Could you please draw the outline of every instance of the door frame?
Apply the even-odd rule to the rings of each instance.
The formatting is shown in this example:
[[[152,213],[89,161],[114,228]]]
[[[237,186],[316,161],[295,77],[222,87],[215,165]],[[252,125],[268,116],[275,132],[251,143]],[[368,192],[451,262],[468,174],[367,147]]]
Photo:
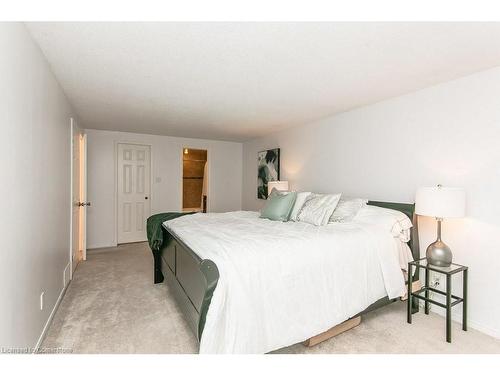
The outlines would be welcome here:
[[[82,130],[78,126],[74,118],[70,116],[70,207],[69,254],[69,280],[73,279],[74,270],[73,263],[74,263],[73,256],[73,207],[75,200],[73,196],[74,181],[73,177],[74,165],[74,144],[75,128]],[[83,151],[81,147],[82,143],[80,143],[79,149],[81,153],[80,162],[83,166],[83,171],[80,167],[80,194],[83,190],[84,200],[87,201],[87,136],[83,131],[79,132],[80,136],[78,141],[83,142]],[[81,260],[86,260],[86,231],[87,227],[86,222],[86,207],[82,207],[79,212],[80,218],[80,231],[81,237],[78,242],[79,252],[81,252]],[[77,201],[81,201],[80,196]]]
[[[211,212],[211,180],[210,176],[213,174],[211,172],[212,164],[210,161],[211,149],[209,146],[183,146],[180,151],[180,205],[179,212],[183,212],[183,169],[184,165],[183,163],[184,159],[183,154],[184,156],[184,149],[207,150],[207,159],[206,163],[208,163],[207,173],[208,177],[207,192],[207,213]]]
[[[150,177],[149,181],[150,187],[150,192],[149,196],[150,202],[150,212],[145,216],[149,217],[153,211],[154,194],[153,193],[153,145],[149,143],[138,142],[132,141],[123,140],[119,141],[115,140],[114,143],[114,243],[115,247],[118,246],[118,163],[119,159],[118,154],[118,144],[124,144],[140,146],[145,146],[149,147],[150,151],[150,160],[149,164],[150,170]]]
[[[70,201],[69,210],[70,217],[69,224],[70,222],[69,231],[69,260],[70,268],[69,272],[70,274],[69,279],[72,280],[73,278],[73,207],[74,203],[73,196],[73,187],[74,183],[73,174],[73,170],[74,146],[73,148],[74,140],[74,120],[71,116],[70,121],[70,192],[69,197]]]
[[[87,155],[87,134],[83,133],[79,142],[83,142],[83,150],[80,149],[83,157],[83,168],[80,169],[81,179],[84,181],[81,181],[81,188],[83,192],[84,200],[86,202],[88,202],[87,177],[87,170],[88,166]],[[82,260],[85,261],[87,260],[87,212],[88,206],[83,206],[81,213],[81,221],[82,229],[84,234],[81,239],[81,244]]]

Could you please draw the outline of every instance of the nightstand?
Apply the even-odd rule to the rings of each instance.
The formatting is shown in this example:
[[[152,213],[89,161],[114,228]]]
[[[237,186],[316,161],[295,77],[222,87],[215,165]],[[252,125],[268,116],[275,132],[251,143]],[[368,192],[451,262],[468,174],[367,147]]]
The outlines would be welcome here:
[[[407,314],[407,319],[408,323],[412,324],[412,312],[411,310],[413,297],[425,301],[425,314],[429,314],[430,303],[446,309],[446,341],[451,343],[451,308],[456,305],[462,303],[462,329],[467,332],[467,294],[468,272],[468,267],[453,263],[448,267],[439,267],[428,263],[426,257],[409,263],[408,266],[408,287]],[[446,275],[446,292],[433,288],[429,286],[429,275],[430,271],[437,272]],[[463,293],[461,298],[452,294],[452,276],[463,271]],[[421,267],[425,270],[425,286],[416,291],[412,292],[411,287],[413,280],[413,267],[415,267],[415,271],[418,276]],[[429,292],[433,292],[442,295],[446,297],[446,304],[433,300],[429,296]]]

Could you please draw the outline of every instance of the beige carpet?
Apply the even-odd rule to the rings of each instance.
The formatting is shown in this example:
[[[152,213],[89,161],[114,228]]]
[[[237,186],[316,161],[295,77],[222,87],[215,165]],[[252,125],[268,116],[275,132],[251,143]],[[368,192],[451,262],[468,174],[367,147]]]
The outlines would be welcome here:
[[[166,284],[152,284],[152,256],[146,243],[125,245],[105,250],[89,251],[88,260],[80,264],[62,302],[43,343],[43,348],[64,348],[76,353],[196,353],[198,349],[197,342],[189,329]],[[311,348],[307,348],[299,344],[281,349],[276,353],[500,353],[500,341],[471,329],[467,332],[462,331],[459,324],[453,324],[453,344],[445,343],[445,320],[434,312],[427,316],[422,313],[415,314],[412,326],[406,323],[405,303],[398,302],[366,315],[359,327]]]

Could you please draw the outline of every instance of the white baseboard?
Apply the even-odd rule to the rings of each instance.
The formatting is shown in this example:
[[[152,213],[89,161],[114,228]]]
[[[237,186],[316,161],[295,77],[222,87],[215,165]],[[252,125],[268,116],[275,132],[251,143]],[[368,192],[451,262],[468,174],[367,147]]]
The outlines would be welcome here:
[[[484,324],[468,319],[467,324],[468,328],[471,328],[498,339],[500,339],[500,331],[496,329],[486,326]],[[462,323],[462,316],[461,312],[452,313],[452,321],[456,322],[460,324]],[[431,311],[436,313],[441,316],[445,317],[445,309],[432,309]]]
[[[71,267],[71,263],[72,262],[68,263],[63,272],[63,288],[67,287],[66,286],[69,282],[71,278],[71,273],[70,271]]]
[[[68,281],[66,285],[64,285],[52,310],[42,331],[40,335],[34,348],[34,353],[35,353],[39,350],[40,346],[44,339],[49,327],[60,304],[71,281],[72,280],[66,280]],[[71,267],[70,263],[68,263],[68,264],[65,268],[64,272]]]
[[[476,330],[498,339],[500,339],[500,331],[497,330],[490,327],[484,326],[483,324],[476,322],[468,320],[468,326]],[[461,322],[461,316],[459,321]]]
[[[474,320],[470,319],[470,308],[469,311],[469,317],[467,322],[468,328],[471,328],[498,339],[500,339],[500,332],[498,329],[490,327]],[[452,310],[452,321],[462,324],[462,309],[460,303],[455,310]],[[446,310],[437,306],[431,305],[431,311],[441,316],[446,317]],[[439,295],[435,295],[435,300],[444,304],[447,302],[444,297]],[[442,287],[438,287],[441,291],[445,292],[446,290]],[[423,309],[423,300],[421,305]],[[443,281],[441,281],[441,282],[443,286]]]
[[[116,247],[119,245],[116,243],[111,243],[109,244],[87,244],[87,251],[90,250],[102,249],[105,248]]]

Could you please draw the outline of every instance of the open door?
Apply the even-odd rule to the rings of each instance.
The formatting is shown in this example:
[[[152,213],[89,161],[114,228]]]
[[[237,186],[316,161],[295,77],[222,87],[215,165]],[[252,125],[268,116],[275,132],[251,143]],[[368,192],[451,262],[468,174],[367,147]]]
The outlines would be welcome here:
[[[72,189],[72,205],[71,228],[71,252],[70,256],[71,268],[71,279],[79,261],[86,259],[86,208],[91,205],[86,199],[86,180],[87,176],[86,165],[86,136],[83,132],[77,125],[75,120],[71,118],[72,148],[72,179],[71,183]]]
[[[182,209],[186,212],[207,212],[208,188],[208,154],[207,150],[201,149],[183,148],[183,156],[182,154],[183,167],[182,192],[183,190],[182,201]]]

